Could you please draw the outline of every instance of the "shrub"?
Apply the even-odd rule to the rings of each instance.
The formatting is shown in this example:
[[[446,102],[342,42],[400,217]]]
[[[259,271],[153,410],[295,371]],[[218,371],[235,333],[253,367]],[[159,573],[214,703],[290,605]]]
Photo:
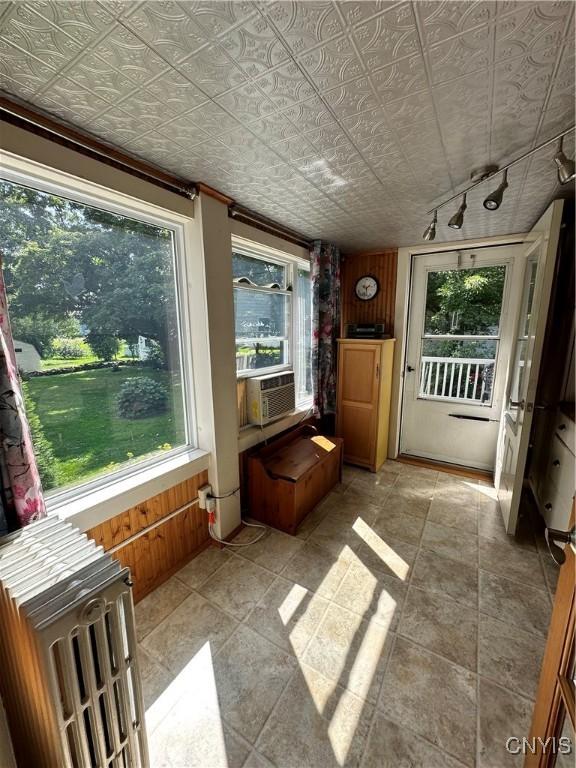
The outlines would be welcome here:
[[[31,434],[38,469],[44,492],[50,489],[57,485],[56,462],[52,446],[44,433],[40,418],[37,413],[34,401],[30,395],[27,385],[23,382],[22,389],[26,414]]]
[[[81,338],[57,338],[52,341],[52,353],[54,357],[65,359],[79,359],[88,356],[88,350],[83,339]]]
[[[161,347],[159,343],[151,340],[147,349],[147,356],[144,362],[147,366],[159,370],[165,368],[165,358]]]
[[[121,386],[117,401],[118,414],[121,418],[132,419],[144,418],[158,415],[166,411],[168,403],[168,394],[166,389],[163,385],[151,378],[145,377],[134,377],[124,382]]]
[[[95,356],[100,359],[106,361],[110,361],[117,356],[120,348],[120,340],[114,335],[90,331],[87,337],[87,341]]]

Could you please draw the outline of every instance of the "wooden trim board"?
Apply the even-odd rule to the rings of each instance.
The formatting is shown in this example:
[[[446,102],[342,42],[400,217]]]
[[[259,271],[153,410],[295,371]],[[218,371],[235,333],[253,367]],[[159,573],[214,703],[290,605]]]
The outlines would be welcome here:
[[[493,481],[493,473],[487,471],[475,469],[463,466],[449,464],[400,454],[395,461],[402,463],[460,476],[467,477],[471,479],[486,480]]]

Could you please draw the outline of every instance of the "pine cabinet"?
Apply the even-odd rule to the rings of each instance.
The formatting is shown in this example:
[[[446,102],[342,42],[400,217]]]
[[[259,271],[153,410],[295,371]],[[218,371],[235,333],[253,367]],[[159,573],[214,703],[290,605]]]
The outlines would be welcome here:
[[[396,339],[381,340],[364,340],[342,339],[338,341],[338,382],[336,434],[344,439],[344,461],[377,471],[386,459],[387,454],[394,344]]]

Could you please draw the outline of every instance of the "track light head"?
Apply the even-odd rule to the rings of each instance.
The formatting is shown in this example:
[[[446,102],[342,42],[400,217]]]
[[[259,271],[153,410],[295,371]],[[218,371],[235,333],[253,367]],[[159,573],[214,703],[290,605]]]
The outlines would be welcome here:
[[[484,207],[488,210],[497,210],[501,205],[504,193],[508,186],[507,179],[507,170],[504,171],[503,180],[496,190],[489,195],[483,202]]]
[[[558,170],[558,179],[560,184],[564,185],[574,179],[576,175],[575,163],[572,159],[567,158],[563,151],[563,136],[559,140],[558,150],[554,158],[554,162],[556,163]]]
[[[423,235],[423,239],[427,241],[431,241],[435,239],[436,235],[437,211],[435,210],[433,215],[433,219],[426,229]]]
[[[467,207],[466,200],[466,193],[464,193],[461,205],[457,211],[452,217],[448,223],[449,227],[456,230],[460,230],[463,227],[464,213]]]

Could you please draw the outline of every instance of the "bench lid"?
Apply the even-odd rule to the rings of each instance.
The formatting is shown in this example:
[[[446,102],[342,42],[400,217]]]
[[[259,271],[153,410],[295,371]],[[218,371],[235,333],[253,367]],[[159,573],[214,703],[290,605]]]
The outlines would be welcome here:
[[[281,478],[293,481],[298,480],[333,451],[336,450],[342,438],[328,438],[318,435],[311,437],[302,437],[282,447],[270,457],[263,460],[264,467],[270,476],[277,478]]]

